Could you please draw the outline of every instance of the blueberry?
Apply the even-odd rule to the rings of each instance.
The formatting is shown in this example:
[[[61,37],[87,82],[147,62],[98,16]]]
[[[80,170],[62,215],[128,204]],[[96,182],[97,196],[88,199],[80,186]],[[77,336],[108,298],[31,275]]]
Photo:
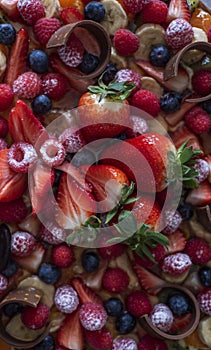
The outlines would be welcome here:
[[[37,73],[42,74],[47,72],[48,71],[49,63],[48,57],[46,53],[42,50],[37,49],[32,51],[31,51],[29,55],[29,63],[32,70]]]
[[[176,92],[172,91],[170,92],[168,92],[161,96],[160,101],[160,108],[165,112],[170,113],[175,112],[175,111],[180,109],[181,105],[181,102],[182,98],[180,94]]]
[[[99,63],[99,61],[98,57],[89,53],[85,53],[83,57],[83,59],[81,63],[78,67],[82,72],[88,74],[94,71],[97,67]]]
[[[202,285],[206,287],[211,287],[211,268],[207,266],[205,266],[201,268],[198,273],[199,277],[199,279]]]
[[[3,274],[7,277],[11,277],[16,273],[18,269],[18,265],[17,264],[14,260],[10,259],[8,262],[7,266],[6,267],[2,272],[2,274]]]
[[[6,316],[11,318],[12,317],[16,315],[22,311],[23,307],[21,304],[14,302],[15,303],[10,303],[3,306],[3,311]]]
[[[211,99],[208,100],[203,102],[201,106],[208,114],[211,114]]]
[[[72,164],[77,167],[78,167],[84,164],[91,164],[95,163],[96,159],[94,154],[90,151],[87,149],[83,148],[81,151],[77,152],[73,158],[72,159]]]
[[[93,251],[84,251],[84,253],[82,255],[82,265],[85,271],[90,272],[92,272],[96,270],[99,266],[99,258],[97,254]]]
[[[86,5],[84,9],[84,13],[85,19],[92,20],[98,22],[102,21],[105,15],[105,9],[103,5],[99,2],[95,1],[91,1]]]
[[[104,304],[105,309],[108,315],[111,316],[116,317],[120,315],[122,313],[123,309],[123,304],[120,299],[114,297],[109,299],[108,299]]]
[[[3,23],[5,24],[0,24],[0,43],[4,45],[12,45],[14,42],[16,38],[16,32],[14,26],[10,24],[7,24]]]
[[[34,114],[38,115],[41,114],[41,115],[47,113],[51,108],[51,101],[49,97],[45,95],[41,94],[34,98],[34,100],[32,102],[31,106]]]
[[[169,61],[170,57],[170,53],[167,47],[163,45],[158,45],[154,46],[150,53],[149,58],[151,63],[155,66],[161,67],[165,66],[168,61]]]
[[[121,334],[125,334],[129,333],[135,328],[136,324],[136,318],[128,312],[126,311],[120,315],[116,320],[116,330]]]
[[[112,80],[113,81],[117,72],[117,69],[115,65],[111,63],[108,63],[108,64],[103,74],[103,78],[102,79],[105,85],[109,84]]]
[[[56,283],[59,279],[61,275],[61,270],[56,266],[51,264],[43,263],[40,267],[38,273],[39,278],[43,281],[48,284],[52,284]]]
[[[34,347],[34,350],[54,350],[55,348],[55,342],[52,336],[48,335],[43,339],[43,340]]]
[[[193,214],[193,210],[191,205],[186,203],[183,204],[178,207],[178,210],[181,215],[183,220],[187,220],[191,218]]]
[[[168,305],[174,315],[179,316],[183,315],[189,312],[190,310],[190,306],[187,297],[180,293],[178,293],[169,297],[168,301]]]

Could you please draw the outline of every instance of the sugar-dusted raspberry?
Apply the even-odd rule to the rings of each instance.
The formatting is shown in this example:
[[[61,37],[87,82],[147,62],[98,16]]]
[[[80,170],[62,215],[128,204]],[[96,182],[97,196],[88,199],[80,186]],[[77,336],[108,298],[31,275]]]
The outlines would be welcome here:
[[[194,91],[200,95],[204,96],[210,94],[211,92],[211,71],[207,69],[202,69],[195,72],[194,73],[192,77],[192,87]]]
[[[211,119],[208,113],[199,106],[198,106],[191,108],[184,116],[184,120],[187,127],[196,134],[202,135],[201,134],[209,132],[209,131],[211,128]]]
[[[42,92],[52,99],[58,100],[64,96],[67,90],[67,82],[65,78],[65,77],[58,73],[46,73],[42,78]]]
[[[9,222],[17,223],[21,222],[26,216],[28,212],[27,206],[26,205],[22,198],[18,198],[18,199],[8,202],[5,203],[1,202],[0,205],[0,221],[2,222],[6,222],[11,223]]]
[[[41,239],[45,242],[46,242],[52,245],[56,245],[61,243],[64,242],[65,238],[65,234],[64,230],[55,223],[53,222],[47,222],[45,226],[42,226],[42,227],[39,234],[40,238]]]
[[[143,7],[143,9],[141,13],[141,17],[144,22],[149,23],[157,23],[155,24],[164,23],[166,20],[168,12],[168,8],[166,4],[163,1],[159,0],[153,0],[155,1],[151,1]]]
[[[16,232],[12,234],[11,241],[11,251],[14,255],[18,256],[23,257],[30,255],[33,250],[35,249],[36,245],[36,240],[32,235],[27,232],[21,231],[16,231]]]
[[[8,123],[7,119],[3,118],[5,117],[0,116],[0,138],[2,138],[6,137],[6,136],[8,132]],[[1,100],[1,96],[0,98]]]
[[[8,281],[7,277],[2,274],[0,274],[0,292],[6,290],[8,286]]]
[[[162,232],[167,235],[171,234],[176,231],[177,227],[178,228],[182,221],[182,217],[180,213],[176,210],[177,211],[167,210],[166,210],[163,215],[163,219],[165,226]]]
[[[194,264],[204,264],[211,260],[211,248],[207,242],[203,239],[202,238],[194,237],[187,241],[186,244],[184,251],[184,253],[188,254],[190,258]]]
[[[124,253],[126,249],[126,245],[122,243],[118,243],[107,247],[102,247],[98,249],[98,251],[100,255],[103,259],[109,259],[116,258]]]
[[[54,32],[58,30],[61,26],[61,25],[60,21],[56,18],[52,17],[53,18],[49,18],[43,17],[45,18],[40,18],[35,24],[33,28],[36,38],[43,46],[45,46],[51,37]]]
[[[132,92],[132,94],[133,94],[141,88],[141,78],[139,74],[140,73],[138,73],[132,69],[127,68],[123,68],[119,70],[118,71],[115,76],[115,80],[116,80],[119,82],[131,82],[135,84],[135,88]]]
[[[71,67],[76,67],[81,63],[83,59],[84,49],[83,45],[80,40],[76,37],[74,33],[72,33],[69,37],[65,45],[59,47],[58,49],[58,53],[61,60],[67,65]]]
[[[140,135],[148,132],[149,130],[149,128],[146,120],[143,118],[139,116],[132,115],[130,118],[130,125],[132,125],[128,128],[127,128],[125,132],[128,138],[137,137],[135,136],[140,136]]]
[[[99,304],[91,302],[86,302],[88,303],[85,303],[80,307],[79,316],[82,326],[86,329],[92,331],[100,330],[105,325],[107,318],[107,314],[103,306]]]
[[[126,300],[126,306],[128,311],[134,316],[138,317],[142,316],[146,314],[149,314],[152,309],[151,303],[149,299],[145,293],[141,291],[137,290],[129,294],[129,295]]]
[[[45,16],[45,8],[41,1],[39,0],[18,0],[17,4],[17,8],[21,16],[28,25],[32,25],[35,24],[38,19]]]
[[[128,12],[132,14],[136,14],[140,12],[142,10],[143,6],[146,1],[147,0],[123,0],[123,3],[124,7],[127,11]]]
[[[169,307],[166,305],[162,303],[161,303],[154,305],[154,306],[150,314],[150,319],[153,325],[162,331],[167,332],[169,331],[173,323],[174,318],[172,313]]]
[[[194,163],[193,167],[197,172],[198,174],[195,180],[199,183],[203,182],[208,176],[210,171],[209,165],[207,161],[203,159],[200,158],[195,160],[195,165]]]
[[[166,35],[165,35],[168,46],[172,49],[178,50],[183,48],[184,47],[188,44],[192,42],[194,35],[193,29],[190,23],[185,20],[181,18],[179,18],[170,22],[170,23],[166,30]]]
[[[0,138],[0,150],[3,150],[8,148],[8,144],[7,144],[6,140],[5,140],[2,138]]]
[[[138,350],[137,344],[135,340],[131,338],[127,337],[122,337],[115,339],[113,343],[113,347],[112,350]]]
[[[75,259],[73,248],[64,243],[53,247],[52,254],[52,259],[53,263],[59,267],[63,268],[71,266]]]
[[[192,265],[191,259],[190,258],[187,254],[178,252],[180,253],[176,253],[168,255],[165,257],[160,265],[163,272],[172,275],[180,275],[189,270]]]
[[[113,341],[111,333],[109,331],[106,327],[103,327],[102,329],[95,331],[90,331],[86,330],[85,334],[86,340],[89,344],[91,346],[94,348],[101,350],[106,350],[112,348],[112,345]]]
[[[31,329],[35,329],[34,330],[42,328],[47,322],[50,312],[50,310],[48,306],[44,304],[40,303],[39,303],[37,307],[31,307],[29,306],[25,307],[21,314],[21,319],[25,326]]]
[[[47,165],[52,166],[57,166],[63,163],[66,154],[64,146],[58,141],[54,138],[53,138],[45,141],[40,148],[40,153],[43,160]]]
[[[129,277],[128,275],[123,269],[119,268],[110,268],[108,269],[107,269],[103,277],[103,287],[110,292],[119,293],[123,291],[128,287],[129,281]]]
[[[142,89],[140,90],[139,90],[132,96],[131,103],[134,106],[148,113],[154,117],[156,117],[158,114],[160,110],[160,104],[159,99],[156,94],[152,92],[147,90]]]
[[[6,84],[0,84],[0,112],[3,111],[4,111],[8,108],[9,108],[13,101],[14,97],[14,93],[10,85]],[[3,137],[5,136],[0,136]]]
[[[209,289],[202,292],[197,296],[197,300],[199,304],[201,311],[207,315],[211,316],[211,288],[209,288]]]
[[[59,136],[59,140],[62,144],[67,152],[71,153],[75,153],[77,152],[86,144],[82,133],[77,127],[73,126],[69,128],[68,128]]]
[[[139,47],[139,39],[136,34],[135,34],[131,31],[127,29],[118,29],[114,34],[113,42],[116,50],[121,56],[127,56],[131,55],[137,51]]]
[[[24,98],[29,99],[33,98],[41,93],[42,83],[42,82],[39,76],[34,72],[26,72],[22,74],[14,81],[13,86],[13,90],[14,94],[18,96],[20,98]]]
[[[55,305],[59,311],[63,312],[64,313],[71,313],[75,310],[76,310],[79,304],[79,301],[77,293],[71,286],[67,285],[63,285],[58,288],[57,289],[55,293],[54,300]]]
[[[13,143],[9,150],[8,155],[8,163],[10,167],[14,172],[27,173],[28,173],[29,169],[35,164],[38,158],[37,154],[33,146],[30,144],[23,142],[15,142],[17,143]]]

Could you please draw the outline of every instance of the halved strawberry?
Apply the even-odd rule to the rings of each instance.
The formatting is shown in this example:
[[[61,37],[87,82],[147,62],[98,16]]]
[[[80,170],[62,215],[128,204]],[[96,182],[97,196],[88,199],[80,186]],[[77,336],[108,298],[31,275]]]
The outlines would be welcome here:
[[[133,263],[133,268],[137,276],[139,282],[143,289],[145,289],[149,294],[154,295],[155,295],[161,290],[162,286],[166,284],[166,282],[150,271],[141,266],[136,264],[137,263]]]
[[[97,294],[93,292],[93,290],[88,287],[83,281],[80,277],[76,277],[72,279],[71,283],[74,288],[77,292],[79,297],[82,304],[89,302],[95,303],[102,304],[102,300],[101,299]]]
[[[184,235],[180,230],[176,230],[175,232],[168,236],[169,241],[169,245],[165,247],[166,253],[166,254],[170,254],[182,251],[185,247],[186,241],[186,239]]]
[[[28,54],[29,44],[29,36],[27,30],[23,28],[21,28],[18,32],[16,36],[16,39],[10,51],[10,53],[7,64],[7,68],[5,78],[5,83],[12,85],[15,79],[20,75],[26,71]]]
[[[189,22],[191,16],[189,8],[186,0],[170,0],[170,2],[168,6],[168,12],[166,21],[169,23],[173,20],[179,18],[181,18]]]
[[[20,16],[17,7],[18,0],[0,0],[0,7],[4,12],[11,20],[16,21],[19,17]]]
[[[37,242],[36,245],[36,247],[30,255],[22,258],[17,256],[13,256],[13,258],[18,264],[20,266],[24,269],[31,272],[32,273],[37,273],[39,267],[43,260],[46,250],[43,244],[39,242]]]
[[[176,148],[178,149],[183,143],[189,139],[188,146],[192,146],[194,150],[200,149],[203,153],[203,147],[199,138],[188,129],[185,125],[181,125],[175,132],[171,134],[172,141],[173,141]]]
[[[161,211],[159,206],[155,201],[154,203],[154,199],[149,196],[145,195],[141,195],[139,199],[133,204],[133,214],[135,217],[138,227],[140,227],[143,223],[148,224],[153,228],[157,227],[159,226],[159,222]],[[125,208],[126,210],[130,207],[126,206]]]
[[[60,14],[60,17],[63,23],[65,24],[69,24],[74,23],[80,20],[83,20],[84,18],[84,16],[80,13],[78,9],[74,7],[65,7],[67,8],[63,8]]]
[[[57,340],[59,345],[63,347],[68,349],[83,350],[84,348],[84,338],[82,325],[81,325],[79,317],[79,309],[76,310],[69,315],[67,316],[66,317],[58,331],[57,336]]]
[[[0,180],[1,178],[0,185],[0,202],[8,202],[14,200],[18,198],[23,194],[26,189],[27,185],[27,178],[26,174],[18,173],[17,173],[12,170],[11,169],[8,164],[8,154],[9,150],[5,149],[0,151]]]
[[[10,112],[8,121],[9,131],[13,140],[13,141],[17,142],[21,141],[29,143],[35,145],[39,139],[39,143],[43,140],[47,138],[47,132],[42,125],[34,115],[30,108],[28,107],[24,101],[18,100],[14,108],[12,108]]]
[[[210,205],[211,201],[211,184],[206,180],[201,183],[200,183],[198,187],[190,190],[186,198],[186,203],[196,206],[202,207],[208,205]]]
[[[87,182],[86,182],[84,177],[81,172],[79,168],[77,168],[70,163],[65,161],[62,164],[62,165],[56,167],[56,169],[60,170],[68,174],[81,185],[81,187],[85,189],[86,191],[91,192],[91,189]]]
[[[192,315],[191,313],[187,313],[187,314],[180,316],[174,316],[174,321],[172,326],[169,331],[169,333],[175,333],[184,329],[190,322],[191,321]]]

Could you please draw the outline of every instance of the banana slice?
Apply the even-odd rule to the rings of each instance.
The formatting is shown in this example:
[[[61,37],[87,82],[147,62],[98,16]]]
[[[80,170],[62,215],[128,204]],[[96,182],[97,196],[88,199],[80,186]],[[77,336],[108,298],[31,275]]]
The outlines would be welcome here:
[[[33,330],[27,327],[22,323],[20,314],[18,314],[11,319],[6,326],[6,332],[12,336],[13,337],[19,340],[29,341],[33,341],[35,339],[43,333],[45,328],[44,327],[38,330]]]
[[[207,316],[209,317],[205,317],[199,322],[198,331],[199,336],[202,342],[208,346],[210,349],[211,347],[211,317]]]
[[[6,56],[1,50],[0,53],[0,80],[3,75],[6,69]]]
[[[140,42],[140,44],[139,48],[134,55],[135,59],[142,59],[149,60],[149,55],[151,51],[153,46],[160,44],[161,45],[166,45],[165,35],[165,31],[163,27],[158,24],[153,24],[149,23],[151,24],[143,24],[142,26],[138,27],[135,33],[138,37]]]
[[[182,58],[182,60],[185,64],[190,65],[195,63],[199,61],[205,56],[205,52],[199,50],[193,49],[195,50],[190,50],[185,53]],[[194,35],[193,40],[193,42],[201,41],[208,42],[208,38],[206,32],[200,28],[194,27],[193,28]]]
[[[45,7],[45,17],[56,17],[58,16],[61,9],[61,8],[60,4],[58,0],[41,0],[41,1]]]
[[[105,16],[103,20],[102,20],[100,24],[106,29],[109,34],[110,35],[114,35],[115,31],[121,28],[126,28],[128,23],[128,20],[127,15],[123,8],[117,0],[102,0],[101,2],[105,9]],[[48,0],[51,1],[53,0]]]
[[[142,84],[141,87],[143,89],[148,90],[155,93],[159,98],[163,95],[163,89],[160,85],[155,79],[151,77],[143,76],[141,79]]]
[[[124,68],[128,67],[127,66],[127,60],[125,58],[121,56],[116,52],[115,48],[112,47],[111,52],[110,61],[115,65],[118,70]]]

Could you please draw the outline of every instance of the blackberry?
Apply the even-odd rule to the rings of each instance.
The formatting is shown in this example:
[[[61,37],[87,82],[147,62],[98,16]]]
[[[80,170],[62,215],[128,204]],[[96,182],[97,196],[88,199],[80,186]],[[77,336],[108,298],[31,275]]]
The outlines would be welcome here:
[[[162,45],[157,45],[155,46],[154,46],[150,53],[149,58],[152,65],[156,66],[161,67],[165,66],[167,62],[168,62],[170,58],[170,54],[169,50],[166,46]]]

